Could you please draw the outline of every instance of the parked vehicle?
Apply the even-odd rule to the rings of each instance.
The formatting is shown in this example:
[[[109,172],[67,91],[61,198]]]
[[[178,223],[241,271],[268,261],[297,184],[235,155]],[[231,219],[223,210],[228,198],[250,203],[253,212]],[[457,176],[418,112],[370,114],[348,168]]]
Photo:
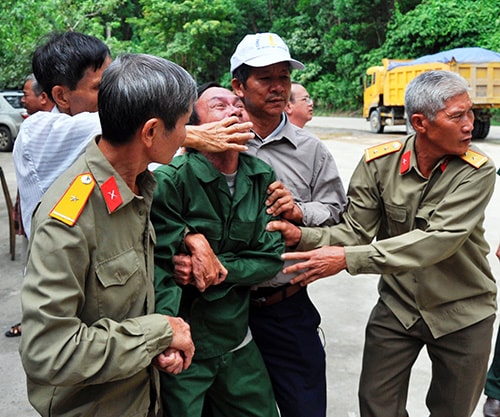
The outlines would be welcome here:
[[[420,73],[433,70],[444,70],[456,72],[463,76],[469,84],[475,119],[474,123],[473,138],[482,140],[489,134],[491,114],[490,109],[500,107],[500,53],[481,48],[459,48],[423,57],[415,60],[398,60],[382,59],[383,66],[377,66],[368,68],[364,77],[364,100],[363,115],[370,123],[371,132],[382,133],[385,125],[405,125],[409,134],[412,130],[411,125],[407,119],[404,107],[404,95],[407,84]]]
[[[22,121],[27,117],[26,111],[22,105],[21,100],[23,93],[18,91],[0,91],[0,151],[11,151],[13,147],[14,141],[17,136]]]

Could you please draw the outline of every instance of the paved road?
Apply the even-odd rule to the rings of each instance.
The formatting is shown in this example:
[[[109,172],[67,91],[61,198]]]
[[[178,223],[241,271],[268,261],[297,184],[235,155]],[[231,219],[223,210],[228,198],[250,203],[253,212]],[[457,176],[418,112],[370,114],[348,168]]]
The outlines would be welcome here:
[[[310,292],[323,317],[322,327],[327,353],[329,402],[328,417],[355,417],[359,415],[356,396],[364,334],[364,327],[370,311],[377,298],[376,286],[378,277],[365,275],[352,277],[345,273],[313,283],[310,287]],[[346,186],[364,148],[385,141],[392,140],[404,135],[401,127],[388,127],[383,135],[370,134],[368,123],[362,119],[316,117],[306,126],[323,139],[335,157],[343,180]],[[26,400],[25,380],[17,351],[19,340],[7,338],[0,334],[0,416],[32,417],[37,415]],[[4,331],[20,318],[19,292],[22,283],[20,254],[21,242],[17,239],[17,256],[15,262],[9,258],[7,218],[3,197],[0,207],[0,330]],[[408,405],[409,414],[413,417],[424,417],[429,414],[423,403],[429,380],[429,359],[423,351],[415,366],[411,381]],[[496,248],[499,239],[498,226],[500,222],[500,186],[498,183],[486,217],[486,236],[492,247]],[[487,140],[480,141],[481,148],[500,165],[500,128],[493,128]],[[0,153],[0,165],[7,174],[8,183],[13,197],[15,193],[15,177],[10,153]],[[496,276],[500,278],[500,262],[490,253],[490,261]],[[473,417],[481,417],[482,398]]]

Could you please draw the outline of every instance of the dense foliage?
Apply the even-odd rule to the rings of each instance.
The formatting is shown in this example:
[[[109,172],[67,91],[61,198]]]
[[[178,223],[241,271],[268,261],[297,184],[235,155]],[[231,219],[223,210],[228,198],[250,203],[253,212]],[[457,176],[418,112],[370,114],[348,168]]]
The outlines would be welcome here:
[[[306,63],[306,70],[293,72],[294,79],[305,84],[321,109],[328,112],[339,111],[355,111],[360,109],[362,92],[359,79],[369,65],[378,65],[382,57],[397,58],[412,58],[456,47],[477,46],[500,51],[500,0],[212,0],[4,0],[0,18],[0,88],[19,88],[30,69],[31,54],[43,35],[51,31],[75,30],[94,35],[104,40],[110,47],[115,56],[124,52],[144,52],[168,58],[185,67],[201,83],[211,79],[229,85],[229,58],[240,39],[247,33],[270,31],[280,34],[290,46],[293,56]]]

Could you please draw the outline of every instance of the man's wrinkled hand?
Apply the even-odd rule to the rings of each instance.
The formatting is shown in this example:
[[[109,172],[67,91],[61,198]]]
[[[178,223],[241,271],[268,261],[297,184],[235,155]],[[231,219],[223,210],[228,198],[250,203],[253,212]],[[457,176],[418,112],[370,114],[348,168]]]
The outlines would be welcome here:
[[[266,231],[277,231],[281,232],[283,236],[287,247],[295,247],[299,242],[301,238],[302,234],[301,229],[288,221],[284,220],[277,220],[269,222],[266,226]]]
[[[228,271],[222,264],[206,239],[202,234],[188,234],[185,238],[185,244],[191,254],[192,275],[194,279],[194,283],[198,289],[202,292],[211,285],[218,285],[226,279]]]
[[[219,121],[208,123],[198,126],[189,126],[187,133],[189,139],[196,143],[196,150],[207,152],[224,152],[229,150],[238,151],[247,151],[246,143],[255,136],[250,130],[253,125],[251,122],[238,123],[238,116],[233,116]]]
[[[189,324],[185,322],[182,318],[177,317],[165,316],[169,322],[173,333],[172,340],[169,346],[169,350],[167,353],[171,354],[171,351],[179,351],[183,359],[182,370],[186,370],[190,366],[195,350],[194,344],[192,340]],[[168,356],[160,358],[166,363],[176,358],[175,354],[173,358]]]
[[[327,246],[310,251],[304,252],[287,252],[282,255],[282,259],[287,260],[296,260],[300,261],[283,269],[283,273],[288,274],[297,274],[289,283],[294,284],[299,283],[304,286],[319,279],[334,275],[347,268],[345,255],[345,251],[343,247]]]
[[[185,285],[194,284],[194,277],[192,273],[192,265],[191,256],[187,254],[178,254],[173,256],[174,268],[174,279],[178,285]]]
[[[184,359],[180,351],[172,348],[167,348],[165,351],[158,355],[153,359],[153,365],[160,370],[167,373],[174,374],[178,374],[183,371],[184,363]]]
[[[281,181],[275,181],[270,184],[267,191],[268,195],[265,203],[268,207],[266,212],[274,216],[279,216],[296,224],[302,224],[303,216],[302,210],[300,208],[295,202],[291,193]]]

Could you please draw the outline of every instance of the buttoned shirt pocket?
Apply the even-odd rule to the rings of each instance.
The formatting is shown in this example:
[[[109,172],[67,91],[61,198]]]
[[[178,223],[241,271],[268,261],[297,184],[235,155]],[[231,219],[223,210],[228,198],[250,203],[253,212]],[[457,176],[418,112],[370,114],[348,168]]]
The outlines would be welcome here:
[[[140,292],[140,288],[144,281],[139,277],[140,273],[140,261],[134,249],[130,248],[122,253],[100,262],[96,265],[96,275],[99,282],[96,295],[98,304],[99,317],[108,317],[114,320],[119,321],[125,319],[130,311],[134,311],[137,298]]]
[[[197,219],[187,218],[186,220],[187,228],[192,232],[196,233],[200,233],[206,237],[209,242],[212,249],[216,254],[221,252],[222,245],[225,239],[225,231],[224,224],[219,220],[213,218]]]
[[[407,222],[408,217],[407,210],[406,206],[395,205],[391,204],[385,203],[385,209],[387,220],[389,236],[395,236],[404,233],[408,231],[408,227]]]

